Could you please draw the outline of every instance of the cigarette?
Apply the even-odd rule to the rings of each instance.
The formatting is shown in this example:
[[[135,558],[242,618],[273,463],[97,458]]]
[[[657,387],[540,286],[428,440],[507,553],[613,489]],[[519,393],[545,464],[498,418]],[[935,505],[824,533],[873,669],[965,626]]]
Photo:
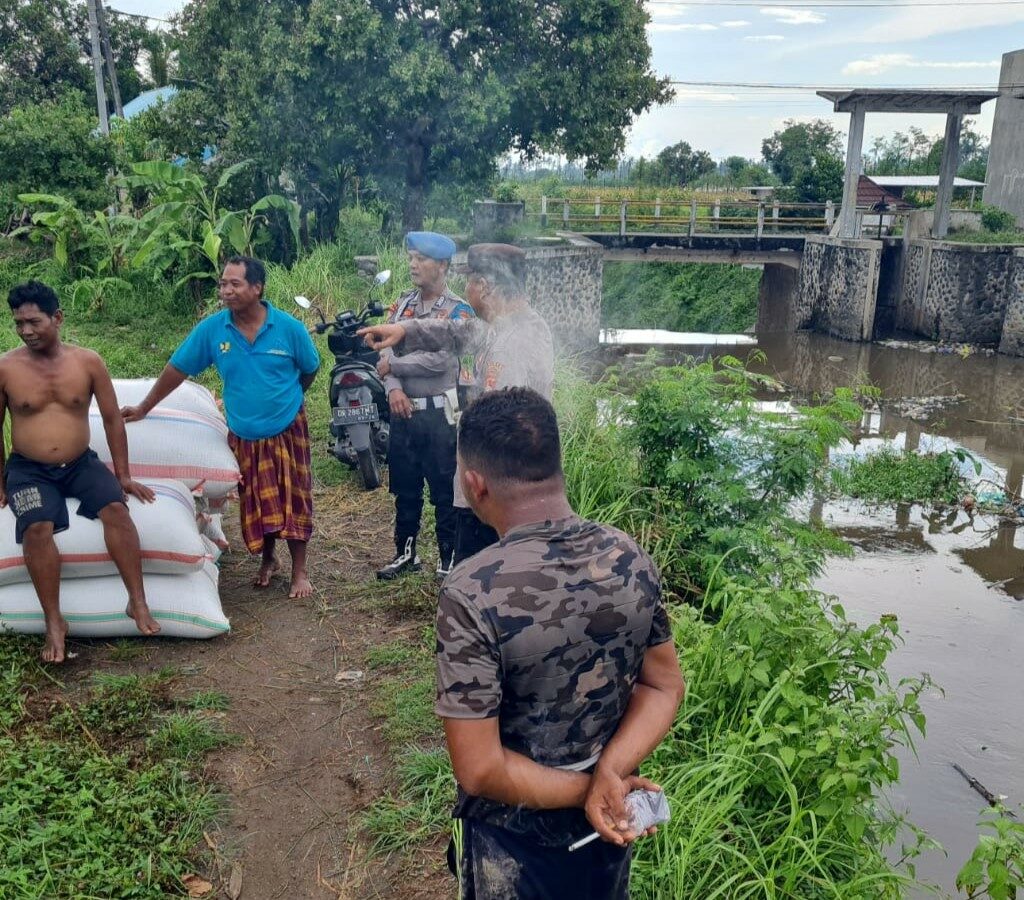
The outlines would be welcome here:
[[[600,837],[598,832],[594,831],[589,835],[575,842],[568,847],[568,852],[573,852],[592,842]]]

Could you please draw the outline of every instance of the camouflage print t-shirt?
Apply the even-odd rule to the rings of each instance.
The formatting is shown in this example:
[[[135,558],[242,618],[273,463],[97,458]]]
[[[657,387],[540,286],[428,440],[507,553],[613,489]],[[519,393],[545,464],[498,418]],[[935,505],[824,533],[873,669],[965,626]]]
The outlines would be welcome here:
[[[502,540],[456,567],[442,586],[437,619],[437,714],[447,718],[484,718],[498,715],[502,745],[546,766],[589,768],[613,735],[625,711],[648,648],[671,639],[670,628],[660,597],[660,580],[654,564],[632,538],[613,528],[574,517],[528,525],[509,531]],[[524,832],[550,831],[552,844],[562,841],[562,824],[587,828],[581,813],[575,809],[568,818],[515,809],[461,793],[456,815],[469,815]]]

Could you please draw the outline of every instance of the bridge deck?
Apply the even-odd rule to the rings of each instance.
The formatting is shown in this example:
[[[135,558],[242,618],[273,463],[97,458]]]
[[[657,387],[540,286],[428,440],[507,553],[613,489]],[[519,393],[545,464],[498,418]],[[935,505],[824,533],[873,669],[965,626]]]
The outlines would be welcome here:
[[[793,235],[763,235],[719,234],[670,235],[653,233],[634,233],[623,235],[599,233],[585,233],[580,236],[603,247],[606,261],[749,264],[753,265],[776,264],[799,268],[805,237]]]

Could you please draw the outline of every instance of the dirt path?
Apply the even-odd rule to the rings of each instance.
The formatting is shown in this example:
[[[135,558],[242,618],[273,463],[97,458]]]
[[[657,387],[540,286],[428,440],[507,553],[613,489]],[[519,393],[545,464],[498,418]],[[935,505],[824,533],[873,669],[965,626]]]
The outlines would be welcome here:
[[[72,645],[79,654],[66,674],[75,680],[99,669],[140,673],[170,666],[182,673],[181,693],[216,689],[231,698],[223,727],[242,738],[241,744],[210,756],[209,772],[226,793],[228,811],[210,836],[211,870],[201,873],[218,887],[213,897],[228,897],[232,868],[241,879],[243,900],[303,900],[307,898],[440,898],[452,896],[453,884],[444,872],[440,847],[389,860],[368,854],[368,840],[357,832],[359,814],[389,787],[393,761],[369,709],[374,680],[336,681],[337,674],[366,669],[365,652],[403,630],[394,616],[358,599],[358,583],[368,578],[389,547],[390,501],[382,490],[369,495],[342,486],[318,491],[319,529],[313,547],[316,596],[308,601],[288,601],[286,578],[277,576],[269,589],[258,592],[249,585],[256,566],[244,552],[227,553],[221,560],[221,598],[233,626],[230,636],[210,641],[159,640],[143,644],[138,656],[122,662],[112,646],[97,642]],[[237,526],[228,531],[237,546]]]

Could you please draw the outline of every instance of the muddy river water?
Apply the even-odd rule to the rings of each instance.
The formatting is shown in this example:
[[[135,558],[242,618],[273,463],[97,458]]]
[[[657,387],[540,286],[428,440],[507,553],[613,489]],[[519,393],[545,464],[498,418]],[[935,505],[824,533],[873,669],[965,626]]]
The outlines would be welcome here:
[[[865,624],[884,614],[896,614],[905,643],[890,657],[889,670],[894,679],[928,673],[936,684],[922,699],[928,734],[916,741],[916,752],[901,753],[901,778],[889,801],[940,843],[946,852],[928,851],[918,862],[918,876],[939,887],[939,896],[956,896],[954,877],[977,843],[977,818],[986,803],[953,768],[954,762],[1016,809],[1024,797],[1024,528],[957,510],[932,511],[916,506],[871,508],[848,500],[810,503],[804,514],[818,517],[855,547],[853,557],[832,559],[819,581],[819,588],[838,596],[851,618]],[[984,466],[977,492],[1021,494],[1024,475],[1024,360],[995,355],[924,352],[918,348],[849,343],[803,333],[761,336],[757,342],[768,363],[754,365],[788,385],[796,396],[807,397],[843,386],[870,383],[881,389],[887,401],[907,398],[908,404],[883,403],[879,411],[865,415],[859,434],[837,454],[868,452],[885,444],[918,449],[964,447]],[[922,398],[959,396],[964,399],[954,403],[922,402]],[[742,358],[752,349],[747,345],[729,351]],[[717,345],[701,352],[722,353],[720,335]]]

